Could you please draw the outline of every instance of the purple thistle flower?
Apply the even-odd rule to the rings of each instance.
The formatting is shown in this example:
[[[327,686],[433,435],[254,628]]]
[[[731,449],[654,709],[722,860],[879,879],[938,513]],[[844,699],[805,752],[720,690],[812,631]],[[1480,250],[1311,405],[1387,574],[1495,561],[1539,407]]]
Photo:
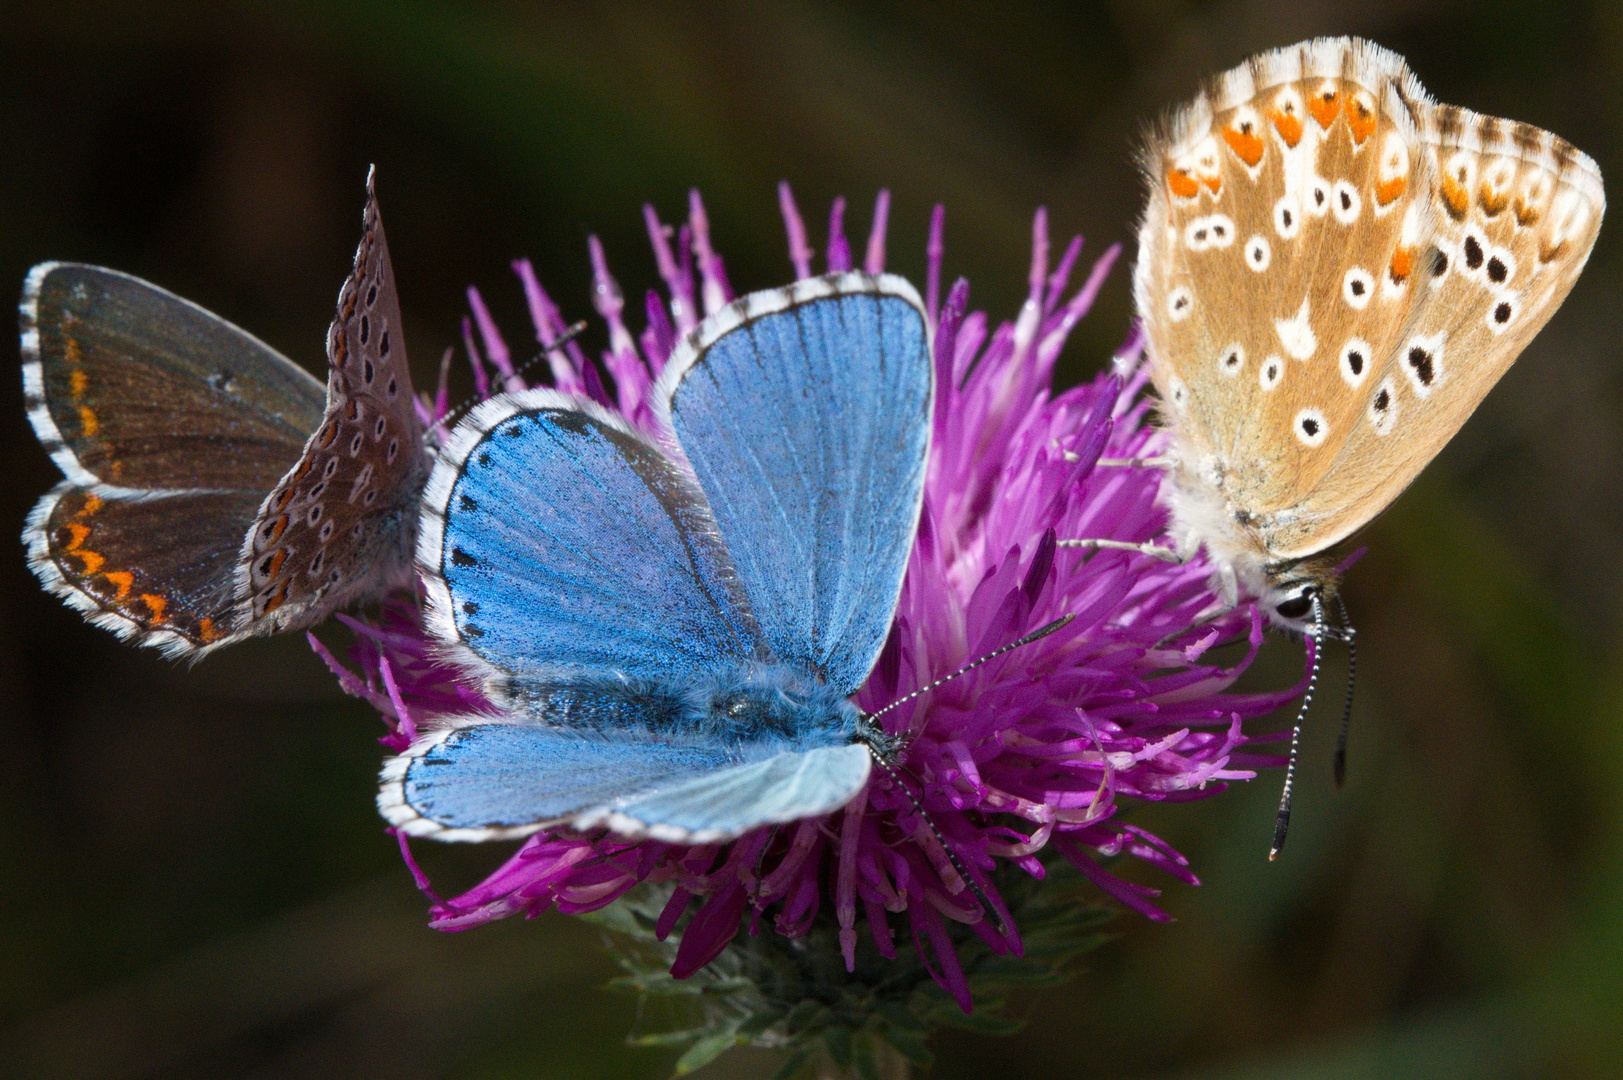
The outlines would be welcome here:
[[[1050,847],[1111,896],[1152,919],[1165,920],[1155,890],[1121,880],[1097,859],[1129,854],[1191,885],[1199,883],[1183,856],[1159,838],[1121,819],[1122,800],[1187,801],[1206,797],[1282,758],[1250,752],[1244,726],[1300,693],[1235,694],[1228,689],[1257,653],[1266,620],[1250,603],[1224,613],[1204,559],[1176,566],[1134,552],[1058,548],[1058,537],[1148,541],[1164,531],[1157,470],[1095,466],[1100,457],[1154,456],[1165,440],[1150,423],[1142,340],[1135,332],[1107,374],[1056,395],[1051,388],[1055,360],[1120,253],[1113,245],[1067,298],[1083,241],[1075,237],[1050,273],[1046,214],[1035,215],[1029,296],[1015,321],[990,328],[986,314],[968,311],[969,283],[961,279],[940,299],[944,212],[938,205],[931,221],[926,303],[935,326],[936,406],[923,515],[889,639],[856,703],[870,714],[901,700],[881,718],[887,731],[907,736],[904,763],[936,828],[1001,916],[1007,932],[996,930],[907,794],[877,769],[865,792],[836,814],[749,833],[728,845],[685,846],[549,830],[531,837],[492,876],[459,897],[438,899],[401,838],[402,855],[433,902],[431,926],[456,931],[517,913],[588,912],[607,905],[644,880],[674,886],[655,931],[662,940],[691,909],[670,972],[681,979],[718,957],[750,912],[750,930],[800,937],[831,907],[848,971],[855,963],[860,914],[881,956],[896,957],[895,931],[908,933],[936,981],[968,1011],[969,991],[946,921],[968,924],[995,953],[1020,955],[1022,940],[990,876],[1002,861],[1041,878],[1040,851]],[[596,237],[589,239],[596,309],[610,331],[600,370],[573,341],[549,354],[552,386],[616,409],[646,432],[656,423],[648,396],[677,338],[734,297],[697,192],[675,244],[651,207],[644,212],[666,295],[648,292],[645,329],[635,337],[626,326],[623,297]],[[493,708],[440,657],[412,602],[395,600],[371,623],[345,618],[358,635],[356,675],[310,639],[348,691],[373,703],[391,727],[383,744],[404,751],[425,717]],[[525,385],[479,294],[472,288],[463,337],[479,393]],[[525,260],[515,262],[540,344],[550,345],[566,324]],[[909,693],[1067,613],[1069,625],[909,701]],[[790,189],[779,190],[795,274],[810,276],[813,256]],[[825,261],[829,271],[850,269],[853,254],[843,232],[844,200],[835,200]],[[862,268],[884,270],[888,193],[881,191]],[[1231,668],[1200,662],[1211,648],[1244,638],[1250,649]],[[429,416],[444,418],[443,393]]]

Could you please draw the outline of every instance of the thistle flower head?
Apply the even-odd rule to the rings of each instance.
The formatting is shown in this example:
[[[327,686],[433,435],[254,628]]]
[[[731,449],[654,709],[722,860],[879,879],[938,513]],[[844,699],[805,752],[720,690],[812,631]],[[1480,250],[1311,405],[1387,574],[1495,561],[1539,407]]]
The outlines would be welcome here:
[[[1226,610],[1203,559],[1179,566],[1129,552],[1057,547],[1067,536],[1147,542],[1164,531],[1157,470],[1098,464],[1099,459],[1154,456],[1164,438],[1148,421],[1141,339],[1133,335],[1105,374],[1056,394],[1052,372],[1070,331],[1087,312],[1120,250],[1110,247],[1073,290],[1082,241],[1074,238],[1051,267],[1045,213],[1035,216],[1029,296],[1015,320],[996,325],[969,307],[969,283],[960,279],[941,297],[943,210],[931,219],[926,305],[935,330],[936,399],[925,504],[890,637],[856,702],[904,746],[899,774],[876,769],[866,790],[838,813],[750,833],[727,845],[692,846],[555,831],[533,835],[485,881],[458,897],[434,900],[431,926],[456,931],[517,913],[594,912],[646,881],[665,885],[653,930],[662,940],[681,927],[670,974],[683,979],[716,959],[741,930],[796,939],[829,926],[847,971],[855,970],[860,934],[886,959],[909,941],[932,977],[967,1012],[971,987],[957,952],[966,926],[993,955],[1021,955],[1021,925],[993,878],[1002,866],[1040,880],[1057,855],[1121,904],[1161,920],[1155,890],[1117,878],[1100,861],[1127,854],[1189,884],[1199,883],[1180,853],[1122,815],[1134,801],[1196,801],[1278,759],[1250,752],[1244,727],[1296,693],[1238,694],[1229,690],[1261,645],[1264,618],[1252,604]],[[596,305],[610,338],[597,364],[574,341],[548,353],[554,388],[594,400],[652,432],[657,421],[648,396],[677,338],[734,297],[696,192],[685,223],[671,231],[647,208],[648,232],[666,290],[647,294],[640,333],[630,331],[622,293],[595,238],[589,242]],[[438,656],[412,603],[395,600],[373,621],[346,620],[359,634],[356,675],[313,642],[348,690],[373,702],[391,728],[383,743],[398,752],[432,716],[491,707]],[[481,395],[524,386],[506,342],[474,289],[463,340]],[[514,263],[541,345],[553,344],[567,324],[525,260]],[[806,229],[786,185],[779,191],[792,264],[800,279],[814,271]],[[1067,614],[1068,625],[919,696],[909,694]],[[871,274],[884,270],[888,195],[881,192],[861,264]],[[853,269],[840,200],[833,204],[825,270]],[[1250,646],[1231,667],[1205,660],[1212,648],[1241,640]],[[446,402],[443,386],[425,421],[442,419]]]

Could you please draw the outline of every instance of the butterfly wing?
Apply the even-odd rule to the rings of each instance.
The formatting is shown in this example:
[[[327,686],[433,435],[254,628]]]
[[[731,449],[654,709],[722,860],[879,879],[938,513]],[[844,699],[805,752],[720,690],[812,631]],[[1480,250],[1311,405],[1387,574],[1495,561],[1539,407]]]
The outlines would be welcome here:
[[[31,566],[47,589],[119,636],[182,656],[232,639],[241,630],[232,597],[237,554],[265,491],[297,460],[303,443],[321,419],[322,387],[303,370],[247,333],[159,287],[112,270],[72,263],[44,263],[30,271],[19,307],[25,402],[37,437],[69,479],[38,503],[23,534]]]
[[[796,282],[786,288],[745,296],[708,319],[676,348],[654,399],[668,421],[708,500],[766,645],[777,659],[819,676],[849,694],[867,677],[889,628],[918,519],[929,439],[932,379],[927,318],[913,288],[901,278],[850,273]]]
[[[1303,483],[1269,534],[1269,546],[1283,559],[1308,555],[1346,538],[1388,506],[1459,429],[1571,291],[1592,249],[1605,209],[1600,171],[1592,160],[1549,132],[1447,106],[1420,106],[1415,109],[1424,155],[1432,160],[1432,230],[1426,242],[1392,257],[1416,262],[1415,298],[1397,335],[1383,338],[1375,372],[1352,398],[1345,425],[1349,433],[1328,466],[1310,483]]]
[[[237,589],[242,621],[256,632],[272,632],[315,623],[350,600],[375,594],[409,580],[419,496],[431,465],[422,445],[423,428],[416,414],[393,272],[372,182],[369,175],[363,234],[351,273],[340,291],[337,312],[328,334],[328,381],[325,413],[297,459],[265,497],[242,547]]]
[[[549,825],[566,824],[579,830],[607,826],[617,833],[683,843],[714,843],[732,839],[751,829],[831,812],[848,801],[866,781],[870,762],[865,746],[849,745],[750,759],[736,747],[656,741],[607,740],[585,733],[525,723],[488,723],[445,729],[385,765],[378,802],[385,819],[405,833],[445,840],[484,840],[522,837]],[[643,718],[644,705],[629,694],[615,705],[625,721]]]
[[[586,672],[611,673],[617,678],[690,683],[721,666],[748,661],[759,652],[756,627],[701,491],[675,463],[617,417],[587,402],[546,390],[530,390],[485,401],[455,428],[435,465],[423,503],[417,559],[427,586],[429,629],[458,648],[458,655],[496,681],[492,693],[506,699],[505,682],[540,681]]]
[[[1153,187],[1141,237],[1134,292],[1149,338],[1154,375],[1180,458],[1217,491],[1232,515],[1254,531],[1269,560],[1304,558],[1347,536],[1389,504],[1454,433],[1566,294],[1592,245],[1602,208],[1598,171],[1588,159],[1544,131],[1434,105],[1399,56],[1357,39],[1322,39],[1261,55],[1222,76],[1176,119],[1145,156]],[[1437,275],[1471,231],[1483,257],[1469,286]],[[1487,261],[1498,253],[1505,279],[1488,283]],[[1515,314],[1502,325],[1488,325],[1501,302]]]

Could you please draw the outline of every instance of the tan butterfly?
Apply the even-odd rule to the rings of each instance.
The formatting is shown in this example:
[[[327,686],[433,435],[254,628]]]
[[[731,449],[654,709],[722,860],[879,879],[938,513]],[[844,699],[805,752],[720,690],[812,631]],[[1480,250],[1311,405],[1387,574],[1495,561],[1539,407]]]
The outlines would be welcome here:
[[[1133,287],[1169,442],[1163,493],[1179,558],[1206,550],[1231,601],[1241,593],[1259,598],[1280,623],[1304,630],[1334,589],[1333,561],[1322,554],[1379,515],[1445,445],[1568,294],[1591,251],[1605,207],[1601,176],[1592,159],[1547,131],[1434,102],[1398,55],[1364,40],[1317,39],[1260,55],[1219,77],[1171,120],[1143,153],[1150,187]]]

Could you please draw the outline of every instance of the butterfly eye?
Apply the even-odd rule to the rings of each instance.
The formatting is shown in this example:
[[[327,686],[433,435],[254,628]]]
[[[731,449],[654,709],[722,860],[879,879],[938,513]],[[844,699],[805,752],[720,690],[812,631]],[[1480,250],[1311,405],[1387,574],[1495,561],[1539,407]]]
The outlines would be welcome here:
[[[1307,617],[1312,612],[1313,598],[1317,593],[1317,589],[1306,591],[1276,604],[1275,609],[1278,614],[1285,619],[1298,620]]]

